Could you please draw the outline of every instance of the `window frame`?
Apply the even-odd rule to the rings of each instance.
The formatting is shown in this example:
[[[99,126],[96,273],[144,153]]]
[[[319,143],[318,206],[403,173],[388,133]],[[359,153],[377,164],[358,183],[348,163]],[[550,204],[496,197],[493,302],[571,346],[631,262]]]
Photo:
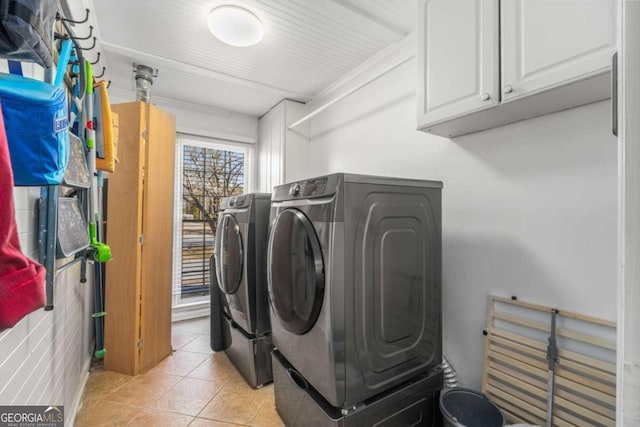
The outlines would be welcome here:
[[[209,295],[195,298],[183,299],[181,290],[182,282],[182,231],[183,209],[183,160],[185,146],[240,152],[245,155],[244,173],[244,194],[255,191],[257,177],[256,144],[235,141],[227,139],[198,136],[177,132],[176,139],[174,194],[174,227],[173,249],[174,253],[173,260],[172,301],[172,316],[175,321],[209,314],[210,300]]]

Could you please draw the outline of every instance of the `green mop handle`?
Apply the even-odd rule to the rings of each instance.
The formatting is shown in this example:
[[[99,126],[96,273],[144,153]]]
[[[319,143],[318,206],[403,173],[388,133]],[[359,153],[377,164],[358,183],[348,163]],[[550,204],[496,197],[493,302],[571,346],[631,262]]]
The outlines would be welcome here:
[[[98,209],[98,192],[96,162],[95,143],[95,131],[93,122],[94,106],[93,77],[92,67],[90,61],[85,61],[86,79],[87,82],[85,92],[85,106],[84,108],[86,121],[85,130],[85,140],[86,144],[89,149],[89,160],[88,164],[92,185],[90,209],[89,231],[91,246],[95,249],[94,259],[99,262],[108,262],[111,258],[111,252],[109,246],[98,241],[97,236],[97,225],[100,219]]]
[[[96,171],[95,142],[95,132],[93,124],[93,75],[91,63],[85,60],[86,85],[85,92],[85,104],[84,108],[85,116],[85,142],[89,150],[88,163],[89,173],[92,181],[90,209],[89,216],[91,244],[93,245],[97,244],[95,224],[97,220],[98,210]],[[93,224],[93,236],[91,234]]]

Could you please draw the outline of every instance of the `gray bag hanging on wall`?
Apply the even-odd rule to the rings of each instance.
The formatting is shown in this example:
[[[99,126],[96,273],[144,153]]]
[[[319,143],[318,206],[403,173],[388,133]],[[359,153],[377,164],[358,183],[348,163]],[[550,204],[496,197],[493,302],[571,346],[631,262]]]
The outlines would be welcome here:
[[[57,11],[56,0],[0,0],[0,57],[16,61],[34,62],[46,68],[51,68],[53,64],[51,34]]]

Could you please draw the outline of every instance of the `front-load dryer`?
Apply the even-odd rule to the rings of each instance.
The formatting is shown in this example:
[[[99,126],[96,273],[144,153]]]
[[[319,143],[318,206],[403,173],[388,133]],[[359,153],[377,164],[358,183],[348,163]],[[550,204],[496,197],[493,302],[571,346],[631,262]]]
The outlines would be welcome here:
[[[266,280],[266,246],[268,235],[270,200],[271,195],[255,193],[223,198],[220,204],[215,244],[216,275],[219,288],[224,293],[224,312],[230,327],[231,337],[231,344],[226,353],[251,386],[258,387],[272,380],[270,351],[272,347]]]
[[[296,372],[292,372],[319,392],[331,406],[347,410],[368,399],[438,367],[441,362],[441,182],[338,174],[277,186],[272,197],[267,268],[274,345]]]

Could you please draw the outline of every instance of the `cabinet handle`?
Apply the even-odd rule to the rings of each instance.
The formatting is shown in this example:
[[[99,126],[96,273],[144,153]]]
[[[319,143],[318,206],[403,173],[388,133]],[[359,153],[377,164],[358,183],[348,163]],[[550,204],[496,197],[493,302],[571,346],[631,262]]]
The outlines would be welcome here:
[[[616,51],[612,58],[612,65],[611,92],[612,114],[612,131],[613,135],[618,136],[618,55]]]
[[[481,93],[480,99],[483,101],[487,101],[491,98],[490,97],[489,93],[483,93],[482,95]]]
[[[513,91],[513,87],[510,85],[505,85],[503,89],[504,92],[507,93],[511,93]]]

